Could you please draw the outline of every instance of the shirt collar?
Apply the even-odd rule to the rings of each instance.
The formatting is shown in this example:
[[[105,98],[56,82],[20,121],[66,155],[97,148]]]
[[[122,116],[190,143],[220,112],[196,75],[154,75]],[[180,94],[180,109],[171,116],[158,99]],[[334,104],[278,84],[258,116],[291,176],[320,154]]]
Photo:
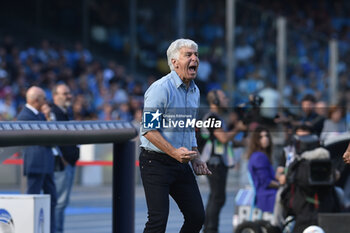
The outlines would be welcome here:
[[[38,115],[39,113],[39,111],[29,104],[27,103],[25,106],[31,110],[35,115]]]
[[[174,83],[176,87],[177,88],[179,88],[182,84],[185,88],[186,86],[183,82],[179,76],[175,71],[171,71],[171,75],[174,81]],[[194,92],[196,88],[195,84],[193,80],[191,80],[189,88],[190,91]]]

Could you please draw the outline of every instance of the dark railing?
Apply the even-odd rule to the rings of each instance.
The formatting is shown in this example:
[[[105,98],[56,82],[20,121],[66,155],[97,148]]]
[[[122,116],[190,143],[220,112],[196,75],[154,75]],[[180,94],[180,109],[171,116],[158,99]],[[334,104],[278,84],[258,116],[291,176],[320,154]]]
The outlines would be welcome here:
[[[38,121],[21,121],[11,122],[8,121],[4,122],[0,122],[0,147],[24,146],[31,145],[58,145],[81,144],[113,143],[113,213],[112,220],[113,233],[134,233],[134,209],[135,189],[134,184],[135,154],[135,149],[134,142],[130,140],[137,135],[137,130],[133,127],[131,123],[123,121],[57,121],[52,122]]]

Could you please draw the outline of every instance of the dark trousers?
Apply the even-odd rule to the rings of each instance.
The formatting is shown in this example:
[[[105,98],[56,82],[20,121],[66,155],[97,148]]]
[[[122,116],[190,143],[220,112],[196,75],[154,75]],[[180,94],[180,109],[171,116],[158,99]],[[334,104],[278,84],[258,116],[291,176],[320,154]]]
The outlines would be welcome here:
[[[51,207],[50,214],[50,231],[51,233],[55,233],[55,208],[57,201],[56,189],[53,176],[53,173],[49,174],[39,174],[29,173],[31,174],[27,174],[27,194],[40,194],[42,189],[44,193],[45,194],[49,194],[51,202],[50,203]]]
[[[167,155],[158,153],[141,150],[140,159],[140,166],[141,176],[144,188],[148,210],[148,219],[143,233],[161,233],[165,232],[169,213],[169,195],[174,199],[184,216],[184,223],[179,233],[195,233],[200,232],[204,221],[204,209],[201,196],[192,170],[188,163],[184,164],[179,162]]]
[[[220,211],[224,204],[226,199],[226,185],[228,169],[223,163],[221,163],[217,165],[212,165],[208,164],[209,169],[212,173],[212,175],[208,176],[209,184],[210,188],[210,192],[206,208],[206,213],[204,227],[204,233],[214,233],[218,232],[219,218]]]

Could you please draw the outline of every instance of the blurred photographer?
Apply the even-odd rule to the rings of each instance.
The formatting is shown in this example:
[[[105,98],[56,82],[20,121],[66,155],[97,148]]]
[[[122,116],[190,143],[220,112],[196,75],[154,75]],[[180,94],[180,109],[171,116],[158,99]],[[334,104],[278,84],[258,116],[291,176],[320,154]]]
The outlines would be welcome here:
[[[281,184],[285,184],[285,175],[286,169],[289,165],[295,158],[296,154],[296,150],[295,145],[293,142],[293,135],[291,135],[291,137],[287,143],[287,144],[283,149],[283,153],[280,157],[278,161],[278,166],[276,170],[276,178],[280,183]],[[309,127],[305,125],[301,125],[297,127],[296,126],[294,135],[297,136],[304,136],[311,135],[312,133],[310,127]]]
[[[276,195],[276,199],[274,207],[274,214],[273,225],[278,226],[282,228],[284,222],[285,212],[284,208],[281,203],[281,194],[284,189],[284,185],[286,184],[286,175],[288,166],[293,162],[296,156],[296,149],[292,139],[293,135],[292,134],[289,140],[288,139],[287,145],[283,148],[283,152],[277,162],[278,162],[275,175],[276,181],[277,179],[281,186],[278,190]],[[304,125],[299,125],[295,130],[294,135],[299,136],[304,136],[311,135],[311,130],[308,126]]]
[[[301,101],[301,113],[297,116],[293,115],[288,111],[284,111],[288,113],[287,114],[286,116],[282,114],[278,114],[275,119],[276,124],[277,123],[281,123],[287,127],[287,129],[294,128],[299,126],[304,125],[308,126],[311,130],[311,131],[319,136],[321,136],[320,135],[322,131],[325,119],[324,117],[316,113],[315,105],[316,103],[316,99],[313,95],[309,94],[306,94]]]
[[[260,111],[260,107],[261,105],[264,101],[264,99],[258,95],[252,94],[248,96],[249,100],[249,101],[238,105],[235,109],[239,117],[242,121],[242,122],[247,128],[250,131],[254,130],[257,126],[265,123],[263,118],[261,116]]]
[[[296,126],[295,133],[291,136],[287,145],[283,150],[283,154],[278,162],[275,176],[281,185],[276,195],[276,200],[274,210],[274,218],[273,225],[278,226],[282,228],[286,215],[295,214],[297,232],[314,222],[318,212],[337,211],[340,207],[344,205],[343,201],[344,195],[342,190],[334,187],[334,182],[339,179],[340,175],[339,171],[333,168],[328,151],[320,146],[319,137],[313,133],[309,126],[305,125]],[[309,203],[308,200],[314,200],[318,201]],[[315,206],[307,206],[311,203]]]
[[[209,104],[210,110],[204,117],[203,120],[212,119],[222,121],[221,128],[208,128],[206,129],[202,128],[202,130],[207,130],[209,137],[206,146],[206,151],[207,155],[202,154],[202,159],[207,162],[209,170],[213,172],[211,176],[207,176],[209,181],[210,191],[208,202],[206,208],[206,214],[204,226],[204,233],[214,233],[218,232],[219,216],[221,209],[225,203],[226,195],[226,185],[228,168],[233,167],[235,163],[233,156],[232,142],[235,136],[241,131],[246,129],[245,125],[239,120],[232,130],[228,131],[227,128],[228,124],[224,121],[223,117],[228,107],[229,100],[222,90],[213,90],[208,93],[207,98]],[[208,145],[212,145],[209,148]]]

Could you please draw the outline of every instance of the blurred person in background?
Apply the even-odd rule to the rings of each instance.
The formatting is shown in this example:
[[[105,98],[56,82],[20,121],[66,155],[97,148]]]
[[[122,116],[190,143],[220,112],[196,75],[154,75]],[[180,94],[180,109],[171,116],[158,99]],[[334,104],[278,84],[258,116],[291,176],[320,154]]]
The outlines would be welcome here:
[[[322,140],[320,141],[324,141],[330,138],[338,135],[347,131],[346,126],[346,122],[345,122],[343,109],[339,106],[335,105],[329,107],[328,113],[328,117],[325,121],[323,127],[320,139]]]
[[[274,170],[272,166],[272,138],[270,133],[268,129],[261,126],[258,126],[251,134],[247,153],[249,160],[248,165],[248,169],[254,184],[256,194],[255,201],[256,206],[264,212],[268,212],[273,213],[274,206],[277,190],[281,184],[275,179],[275,174]]]
[[[17,113],[16,108],[16,104],[15,106],[13,95],[10,87],[6,87],[5,90],[5,95],[3,99],[0,99],[0,120],[13,120],[15,117]]]
[[[234,152],[234,156],[236,164],[235,163],[234,170],[237,175],[238,175],[239,183],[241,186],[245,186],[249,185],[249,183],[248,176],[246,175],[248,171],[247,169],[248,159],[247,161],[247,156],[245,156],[245,151],[248,139],[248,134],[247,130],[239,132],[233,139]],[[237,110],[229,113],[228,120],[229,124],[227,129],[231,130],[237,126],[241,120],[239,113],[238,114]]]
[[[103,103],[98,115],[98,120],[109,121],[109,120],[113,120],[113,115],[112,117],[113,109],[113,105],[108,102],[104,102],[106,103]]]
[[[221,128],[202,128],[203,131],[208,129],[209,137],[207,142],[212,145],[209,156],[204,159],[203,150],[201,157],[204,162],[207,162],[209,170],[212,172],[212,176],[207,176],[209,183],[210,190],[209,197],[206,208],[206,214],[203,233],[217,233],[219,226],[219,218],[220,212],[225,203],[226,197],[226,188],[228,169],[236,164],[233,152],[233,140],[238,133],[246,129],[246,128],[241,121],[237,122],[237,123],[232,130],[228,130],[228,124],[224,121],[223,116],[228,108],[229,100],[222,90],[211,90],[206,97],[209,104],[210,110],[204,117],[203,120],[205,121],[209,119],[219,120],[223,123]]]
[[[129,101],[129,97],[126,91],[126,90],[121,87],[121,84],[116,81],[112,81],[111,84],[111,92],[113,96],[112,99],[113,101],[116,105],[126,103]]]
[[[47,63],[52,60],[58,59],[58,55],[54,48],[52,47],[50,42],[47,39],[43,39],[41,43],[41,48],[37,50],[37,55],[39,59],[42,63]]]
[[[57,193],[57,203],[55,211],[56,221],[56,233],[60,233],[64,232],[64,214],[65,210],[69,203],[70,195],[74,181],[75,173],[75,167],[76,163],[79,158],[79,148],[75,145],[69,145],[65,146],[60,146],[59,148],[63,156],[55,156],[55,171],[54,176]],[[72,106],[72,95],[69,88],[66,84],[58,84],[54,86],[52,91],[53,103],[51,107],[51,120],[58,121],[69,121],[74,119],[73,115]]]
[[[328,112],[327,105],[325,101],[317,101],[315,105],[315,111],[318,115],[323,117],[326,118],[328,117]]]
[[[294,160],[296,156],[296,150],[293,139],[293,135],[300,136],[304,136],[311,135],[311,129],[305,125],[301,125],[296,127],[293,134],[291,134],[287,141],[286,145],[283,150],[279,157],[277,157],[277,166],[275,176],[276,180],[281,184],[276,195],[276,199],[273,214],[274,212],[274,216],[272,224],[281,228],[282,229],[283,227],[285,214],[285,210],[281,202],[281,193],[283,192],[286,182],[286,178],[287,170],[289,166]]]
[[[311,127],[312,131],[319,136],[321,134],[325,118],[322,116],[317,114],[315,110],[315,108],[316,100],[314,96],[310,94],[306,94],[301,101],[301,108],[302,112],[297,122],[295,122],[295,126],[297,126],[303,124],[307,125],[307,126]]]
[[[118,104],[117,110],[113,112],[112,116],[116,116],[115,117],[117,120],[132,121],[133,117],[130,110],[130,105],[127,103],[123,103],[119,105]]]
[[[198,70],[198,80],[196,80],[197,85],[201,91],[203,93],[201,94],[207,95],[207,89],[206,87],[209,81],[209,79],[213,69],[212,70],[212,65],[209,61],[209,58],[207,54],[203,56],[203,59],[201,56],[201,61]]]
[[[275,118],[275,122],[278,123],[283,123],[284,125],[288,125],[289,128],[293,128],[297,127],[301,125],[305,125],[309,127],[312,131],[312,133],[315,133],[319,137],[322,131],[325,118],[325,117],[316,113],[315,104],[316,104],[316,100],[314,96],[310,94],[306,94],[301,101],[301,110],[299,115],[297,116],[293,115],[290,111],[286,116],[282,114],[278,114],[278,118]]]
[[[73,114],[75,118],[75,120],[90,120],[94,119],[94,114],[89,111],[89,107],[87,102],[82,94],[79,94],[75,96],[72,107],[73,109]]]
[[[304,136],[313,134],[312,133],[311,128],[306,125],[299,125],[301,126],[297,126],[294,130],[294,134],[291,134],[286,144],[287,144],[283,149],[283,151],[279,157],[277,159],[276,179],[278,180],[281,185],[285,184],[286,178],[285,170],[294,159],[296,154],[295,147],[293,140],[293,135],[300,136]]]
[[[281,99],[279,92],[274,88],[271,82],[267,81],[265,86],[258,94],[263,100],[260,106],[260,113],[264,120],[265,125],[267,124],[272,125],[273,121],[276,116],[278,112],[278,108],[282,102]]]
[[[92,62],[93,59],[91,54],[89,50],[83,47],[82,43],[79,41],[78,40],[75,44],[75,48],[73,52],[71,54],[73,60],[77,62],[78,61],[81,59],[88,63]]]
[[[29,146],[24,149],[23,155],[24,159],[24,175],[27,176],[27,194],[40,194],[42,189],[45,194],[49,194],[51,199],[51,212],[50,217],[51,227],[50,232],[55,233],[55,209],[57,198],[56,189],[54,179],[54,168],[55,164],[53,147],[45,146]],[[40,88],[36,86],[31,86],[26,93],[26,104],[17,117],[17,121],[43,121],[50,120],[50,108],[46,101],[45,92]]]

